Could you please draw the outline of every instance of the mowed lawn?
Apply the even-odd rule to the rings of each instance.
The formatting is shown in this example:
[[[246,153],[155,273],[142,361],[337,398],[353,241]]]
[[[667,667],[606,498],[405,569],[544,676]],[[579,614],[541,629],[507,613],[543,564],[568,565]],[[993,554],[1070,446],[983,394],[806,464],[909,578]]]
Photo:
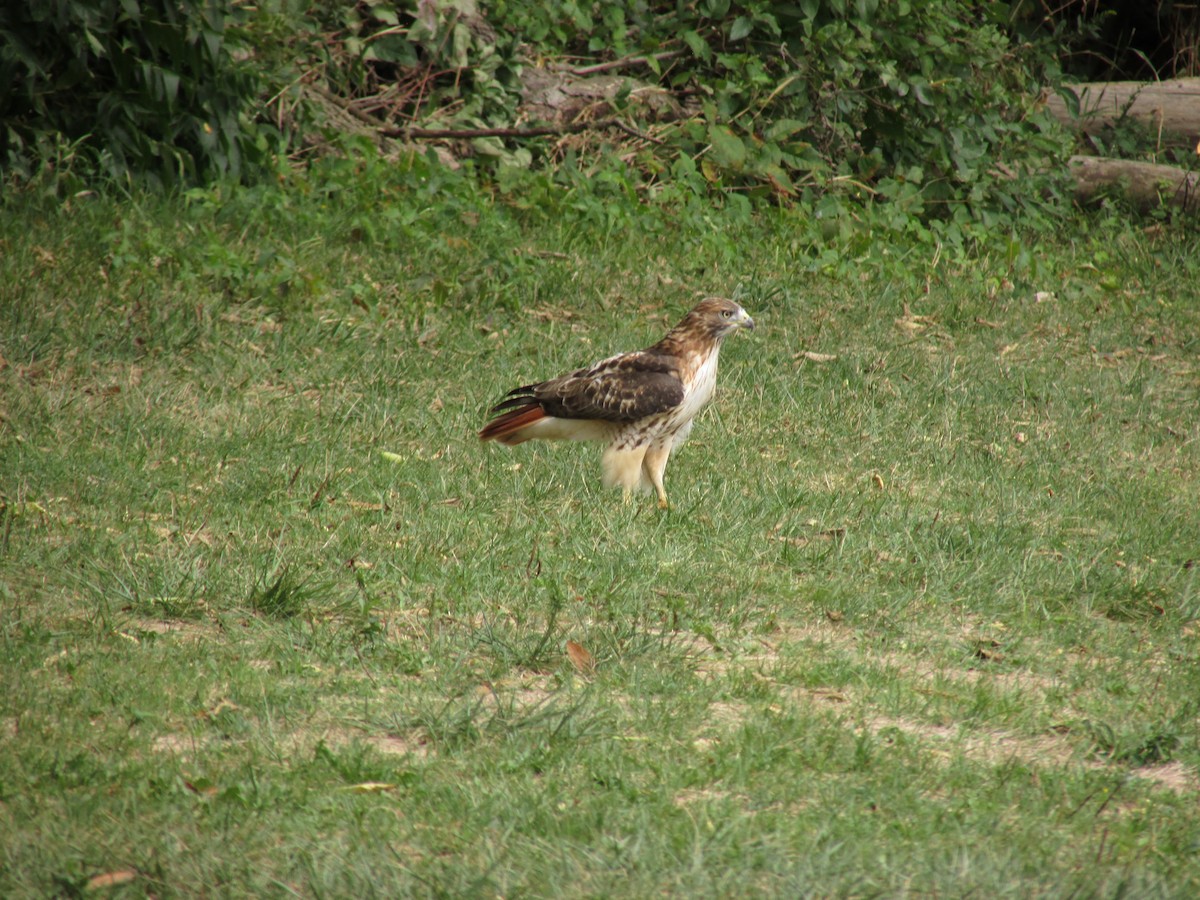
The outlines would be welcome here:
[[[0,895],[17,896],[777,896],[1192,897],[1200,890],[1200,253],[1195,236],[1089,220],[1057,241],[967,256],[871,245],[817,252],[795,244],[784,213],[756,224],[619,228],[591,218],[540,222],[483,203],[466,208],[398,190],[361,202],[275,193],[139,202],[78,198],[65,209],[13,209],[0,235]],[[481,444],[474,435],[505,390],[653,342],[704,294],[736,296],[760,326],[725,343],[717,396],[667,470],[670,511],[601,488],[596,446]]]

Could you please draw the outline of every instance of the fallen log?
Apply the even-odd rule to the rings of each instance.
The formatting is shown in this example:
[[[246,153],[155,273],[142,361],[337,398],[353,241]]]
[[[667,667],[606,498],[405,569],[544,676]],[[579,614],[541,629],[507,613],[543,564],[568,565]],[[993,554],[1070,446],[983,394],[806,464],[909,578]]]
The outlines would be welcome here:
[[[1075,199],[1083,206],[1091,205],[1117,190],[1138,211],[1143,213],[1166,206],[1189,212],[1200,212],[1200,172],[1190,172],[1173,166],[1098,157],[1072,156],[1069,162],[1069,169],[1075,181]]]
[[[1125,116],[1143,123],[1156,134],[1169,133],[1182,135],[1192,147],[1200,140],[1200,78],[1184,78],[1160,82],[1112,82],[1084,83],[1066,86],[1078,98],[1079,116],[1071,112],[1065,99],[1056,93],[1046,96],[1046,110],[1064,125],[1089,133],[1112,126]]]

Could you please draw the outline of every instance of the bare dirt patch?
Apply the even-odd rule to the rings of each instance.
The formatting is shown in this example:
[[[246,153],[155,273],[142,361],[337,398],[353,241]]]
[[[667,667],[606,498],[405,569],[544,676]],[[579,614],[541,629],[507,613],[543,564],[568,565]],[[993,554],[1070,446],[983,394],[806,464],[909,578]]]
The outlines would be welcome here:
[[[523,673],[515,677],[481,684],[475,690],[476,695],[484,707],[488,709],[518,712],[539,707],[548,701],[551,696],[558,691],[554,680],[551,676],[532,673]]]
[[[429,756],[432,748],[423,736],[416,734],[405,735],[393,734],[373,735],[362,739],[364,743],[368,744],[381,753],[391,756],[402,756],[423,759]]]
[[[1182,794],[1200,794],[1200,774],[1177,761],[1163,764],[1142,766],[1133,769],[1129,772],[1132,777],[1150,781],[1160,788]]]
[[[156,752],[177,756],[191,755],[203,746],[203,742],[190,735],[170,733],[157,736],[151,744],[152,749]]]
[[[741,724],[748,715],[749,708],[746,703],[731,701],[717,701],[710,704],[707,709],[707,719],[709,724],[719,728],[731,729]]]
[[[168,635],[178,640],[196,643],[212,639],[218,632],[216,628],[208,623],[180,620],[166,620],[139,618],[132,621],[132,628],[139,631],[161,635]]]
[[[997,729],[980,732],[968,732],[958,726],[920,722],[909,719],[889,716],[875,716],[864,720],[864,726],[874,734],[879,735],[893,729],[927,743],[936,754],[949,757],[958,752],[969,760],[994,765],[1015,759],[1028,764],[1062,766],[1073,762],[1090,767],[1104,768],[1102,763],[1082,758],[1070,742],[1063,738],[1052,734],[1033,737],[1019,736]]]
[[[735,797],[747,803],[749,798],[744,795],[734,795],[727,791],[708,788],[701,789],[684,789],[677,793],[673,799],[673,803],[678,807],[685,808],[701,803],[726,800]]]
[[[783,625],[742,653],[718,653],[709,643],[696,639],[687,646],[700,675],[719,680],[739,671],[771,686],[777,697],[770,709],[801,706],[814,710],[844,708],[848,717],[878,737],[892,729],[920,742],[934,756],[948,761],[957,758],[996,767],[1014,760],[1034,768],[1060,768],[1070,766],[1117,772],[1122,768],[1088,754],[1088,749],[1065,733],[1022,735],[999,729],[975,730],[956,724],[942,724],[876,713],[869,699],[851,687],[796,686],[773,678],[772,669],[797,652],[833,654],[891,672],[918,692],[962,700],[981,684],[1028,697],[1030,702],[1059,704],[1073,693],[1068,677],[1075,666],[1093,667],[1095,660],[1064,650],[1054,674],[1009,667],[1002,657],[1003,643],[987,636],[993,632],[976,622],[962,621],[905,639],[910,650],[877,650],[862,643],[871,639],[840,620],[815,618],[806,622]],[[1179,793],[1200,793],[1200,776],[1180,762],[1124,770],[1132,777],[1148,781],[1157,787]],[[721,735],[740,725],[754,710],[746,703],[723,701],[709,704],[706,726],[694,745],[701,750],[721,741]],[[964,666],[972,645],[985,648],[976,665]],[[954,658],[956,648],[962,649],[961,660],[946,662],[947,653]],[[1062,692],[1057,700],[1048,699],[1054,692]]]

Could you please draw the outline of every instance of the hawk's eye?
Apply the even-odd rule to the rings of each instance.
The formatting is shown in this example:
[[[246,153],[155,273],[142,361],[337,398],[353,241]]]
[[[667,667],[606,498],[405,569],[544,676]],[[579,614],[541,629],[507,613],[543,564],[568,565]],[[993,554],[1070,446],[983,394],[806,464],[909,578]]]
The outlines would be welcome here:
[[[722,317],[727,319],[730,318],[732,314],[730,310],[726,309],[722,311]]]

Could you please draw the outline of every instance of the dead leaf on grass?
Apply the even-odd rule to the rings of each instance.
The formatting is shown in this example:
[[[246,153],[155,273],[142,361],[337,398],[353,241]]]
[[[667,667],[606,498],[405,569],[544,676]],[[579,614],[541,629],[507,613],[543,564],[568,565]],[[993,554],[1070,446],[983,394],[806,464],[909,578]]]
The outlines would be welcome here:
[[[802,359],[816,363],[825,363],[834,361],[838,358],[836,354],[821,353],[813,351],[804,351],[794,355],[793,359],[798,360]]]
[[[123,869],[96,875],[88,879],[85,886],[85,890],[92,891],[126,884],[136,879],[138,875],[137,871],[132,869]]]
[[[913,314],[906,303],[903,308],[903,315],[895,320],[896,327],[911,334],[915,334],[924,331],[937,322],[933,316]]]
[[[815,536],[782,534],[783,523],[778,523],[769,534],[769,539],[782,542],[800,548],[807,546],[815,539],[840,541],[844,539],[847,531],[844,525],[819,531]],[[812,521],[804,523],[810,527],[816,526],[817,522]]]
[[[202,711],[198,715],[199,717],[211,719],[215,718],[225,712],[236,712],[241,710],[240,706],[232,701],[225,698],[218,701],[211,709]]]
[[[183,781],[184,786],[189,790],[194,793],[201,796],[214,796],[218,793],[218,789],[217,785],[205,779],[199,779],[194,782],[187,780]]]
[[[568,640],[566,644],[566,652],[572,664],[578,672],[586,676],[590,676],[594,674],[596,666],[596,660],[589,651],[576,641]]]
[[[568,322],[577,317],[576,313],[569,309],[545,306],[529,309],[528,314],[540,321],[557,323],[562,322]]]
[[[1001,645],[997,641],[988,639],[975,640],[973,653],[976,658],[986,662],[999,662],[1004,660],[1005,656],[999,649]]]

